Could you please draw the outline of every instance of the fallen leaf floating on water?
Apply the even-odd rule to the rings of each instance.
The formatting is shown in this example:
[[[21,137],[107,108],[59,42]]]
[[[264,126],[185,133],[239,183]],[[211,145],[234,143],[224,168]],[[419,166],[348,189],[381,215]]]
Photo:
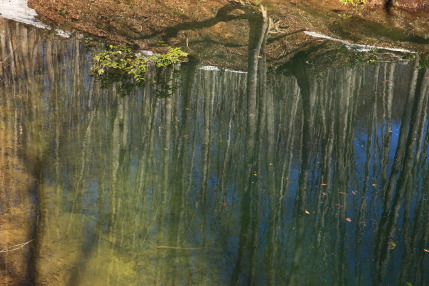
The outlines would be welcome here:
[[[356,191],[352,191],[352,194],[355,195],[356,193]]]
[[[352,220],[350,218],[346,218],[346,221],[351,222]]]
[[[306,215],[307,214],[309,214],[311,213],[307,210],[305,210]]]
[[[373,187],[377,186],[377,184],[372,184]]]
[[[391,249],[390,247],[391,250],[395,248],[397,245],[395,242],[391,241],[387,244],[391,245]]]
[[[425,252],[429,253],[429,249],[424,249]]]
[[[327,184],[323,183],[322,182],[321,186],[327,186]]]

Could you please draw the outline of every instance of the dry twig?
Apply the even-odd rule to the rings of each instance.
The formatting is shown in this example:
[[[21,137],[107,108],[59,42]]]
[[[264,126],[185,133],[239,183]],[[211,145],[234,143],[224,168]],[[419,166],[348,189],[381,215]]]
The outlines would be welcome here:
[[[17,250],[22,248],[26,245],[33,241],[34,240],[30,240],[28,241],[23,243],[17,244],[5,249],[1,250],[0,249],[0,253],[3,253]]]

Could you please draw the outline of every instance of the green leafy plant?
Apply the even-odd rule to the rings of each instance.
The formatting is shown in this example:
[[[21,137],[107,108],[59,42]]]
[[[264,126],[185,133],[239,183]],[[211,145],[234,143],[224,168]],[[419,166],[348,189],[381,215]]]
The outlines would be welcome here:
[[[164,54],[160,54],[155,56],[149,57],[149,60],[152,62],[158,67],[170,66],[183,61],[182,59],[187,56],[187,53],[183,52],[180,48],[171,48],[170,46],[168,53]]]
[[[348,4],[352,6],[352,7],[356,9],[357,7],[358,9],[358,6],[366,3],[366,0],[340,0],[340,1],[343,5],[347,5]]]
[[[343,19],[348,19],[352,17],[352,15],[350,14],[343,13],[339,13],[338,16]]]
[[[92,74],[102,79],[105,83],[120,82],[130,82],[131,79],[137,84],[143,84],[145,80],[147,68],[150,63],[157,67],[165,67],[173,65],[183,61],[188,55],[179,48],[171,48],[170,46],[168,53],[147,57],[135,52],[128,47],[120,45],[119,46],[109,45],[107,50],[99,53],[93,56],[93,64],[91,68]]]

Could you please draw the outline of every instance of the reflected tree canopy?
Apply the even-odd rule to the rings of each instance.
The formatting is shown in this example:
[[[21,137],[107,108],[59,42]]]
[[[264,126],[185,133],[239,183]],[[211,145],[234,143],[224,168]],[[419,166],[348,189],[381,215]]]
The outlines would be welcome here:
[[[31,268],[37,285],[395,285],[423,285],[428,283],[428,180],[428,102],[429,70],[417,68],[419,59],[327,67],[312,64],[305,53],[297,54],[284,73],[267,72],[263,51],[270,21],[260,12],[253,24],[249,45],[249,67],[247,73],[204,67],[193,61],[175,68],[149,72],[146,87],[133,89],[126,97],[118,95],[115,85],[105,91],[90,74],[90,54],[78,40],[58,40],[4,20],[1,45],[2,72],[1,105],[16,111],[6,117],[19,143],[24,146],[23,157],[37,181],[37,211]],[[18,38],[21,44],[13,49]]]

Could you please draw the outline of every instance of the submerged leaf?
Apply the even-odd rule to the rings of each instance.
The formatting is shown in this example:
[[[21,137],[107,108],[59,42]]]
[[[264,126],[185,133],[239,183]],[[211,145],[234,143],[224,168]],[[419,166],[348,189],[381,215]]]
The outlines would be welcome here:
[[[390,244],[391,246],[391,248],[389,249],[393,250],[397,245],[395,242],[391,241],[387,244]]]

